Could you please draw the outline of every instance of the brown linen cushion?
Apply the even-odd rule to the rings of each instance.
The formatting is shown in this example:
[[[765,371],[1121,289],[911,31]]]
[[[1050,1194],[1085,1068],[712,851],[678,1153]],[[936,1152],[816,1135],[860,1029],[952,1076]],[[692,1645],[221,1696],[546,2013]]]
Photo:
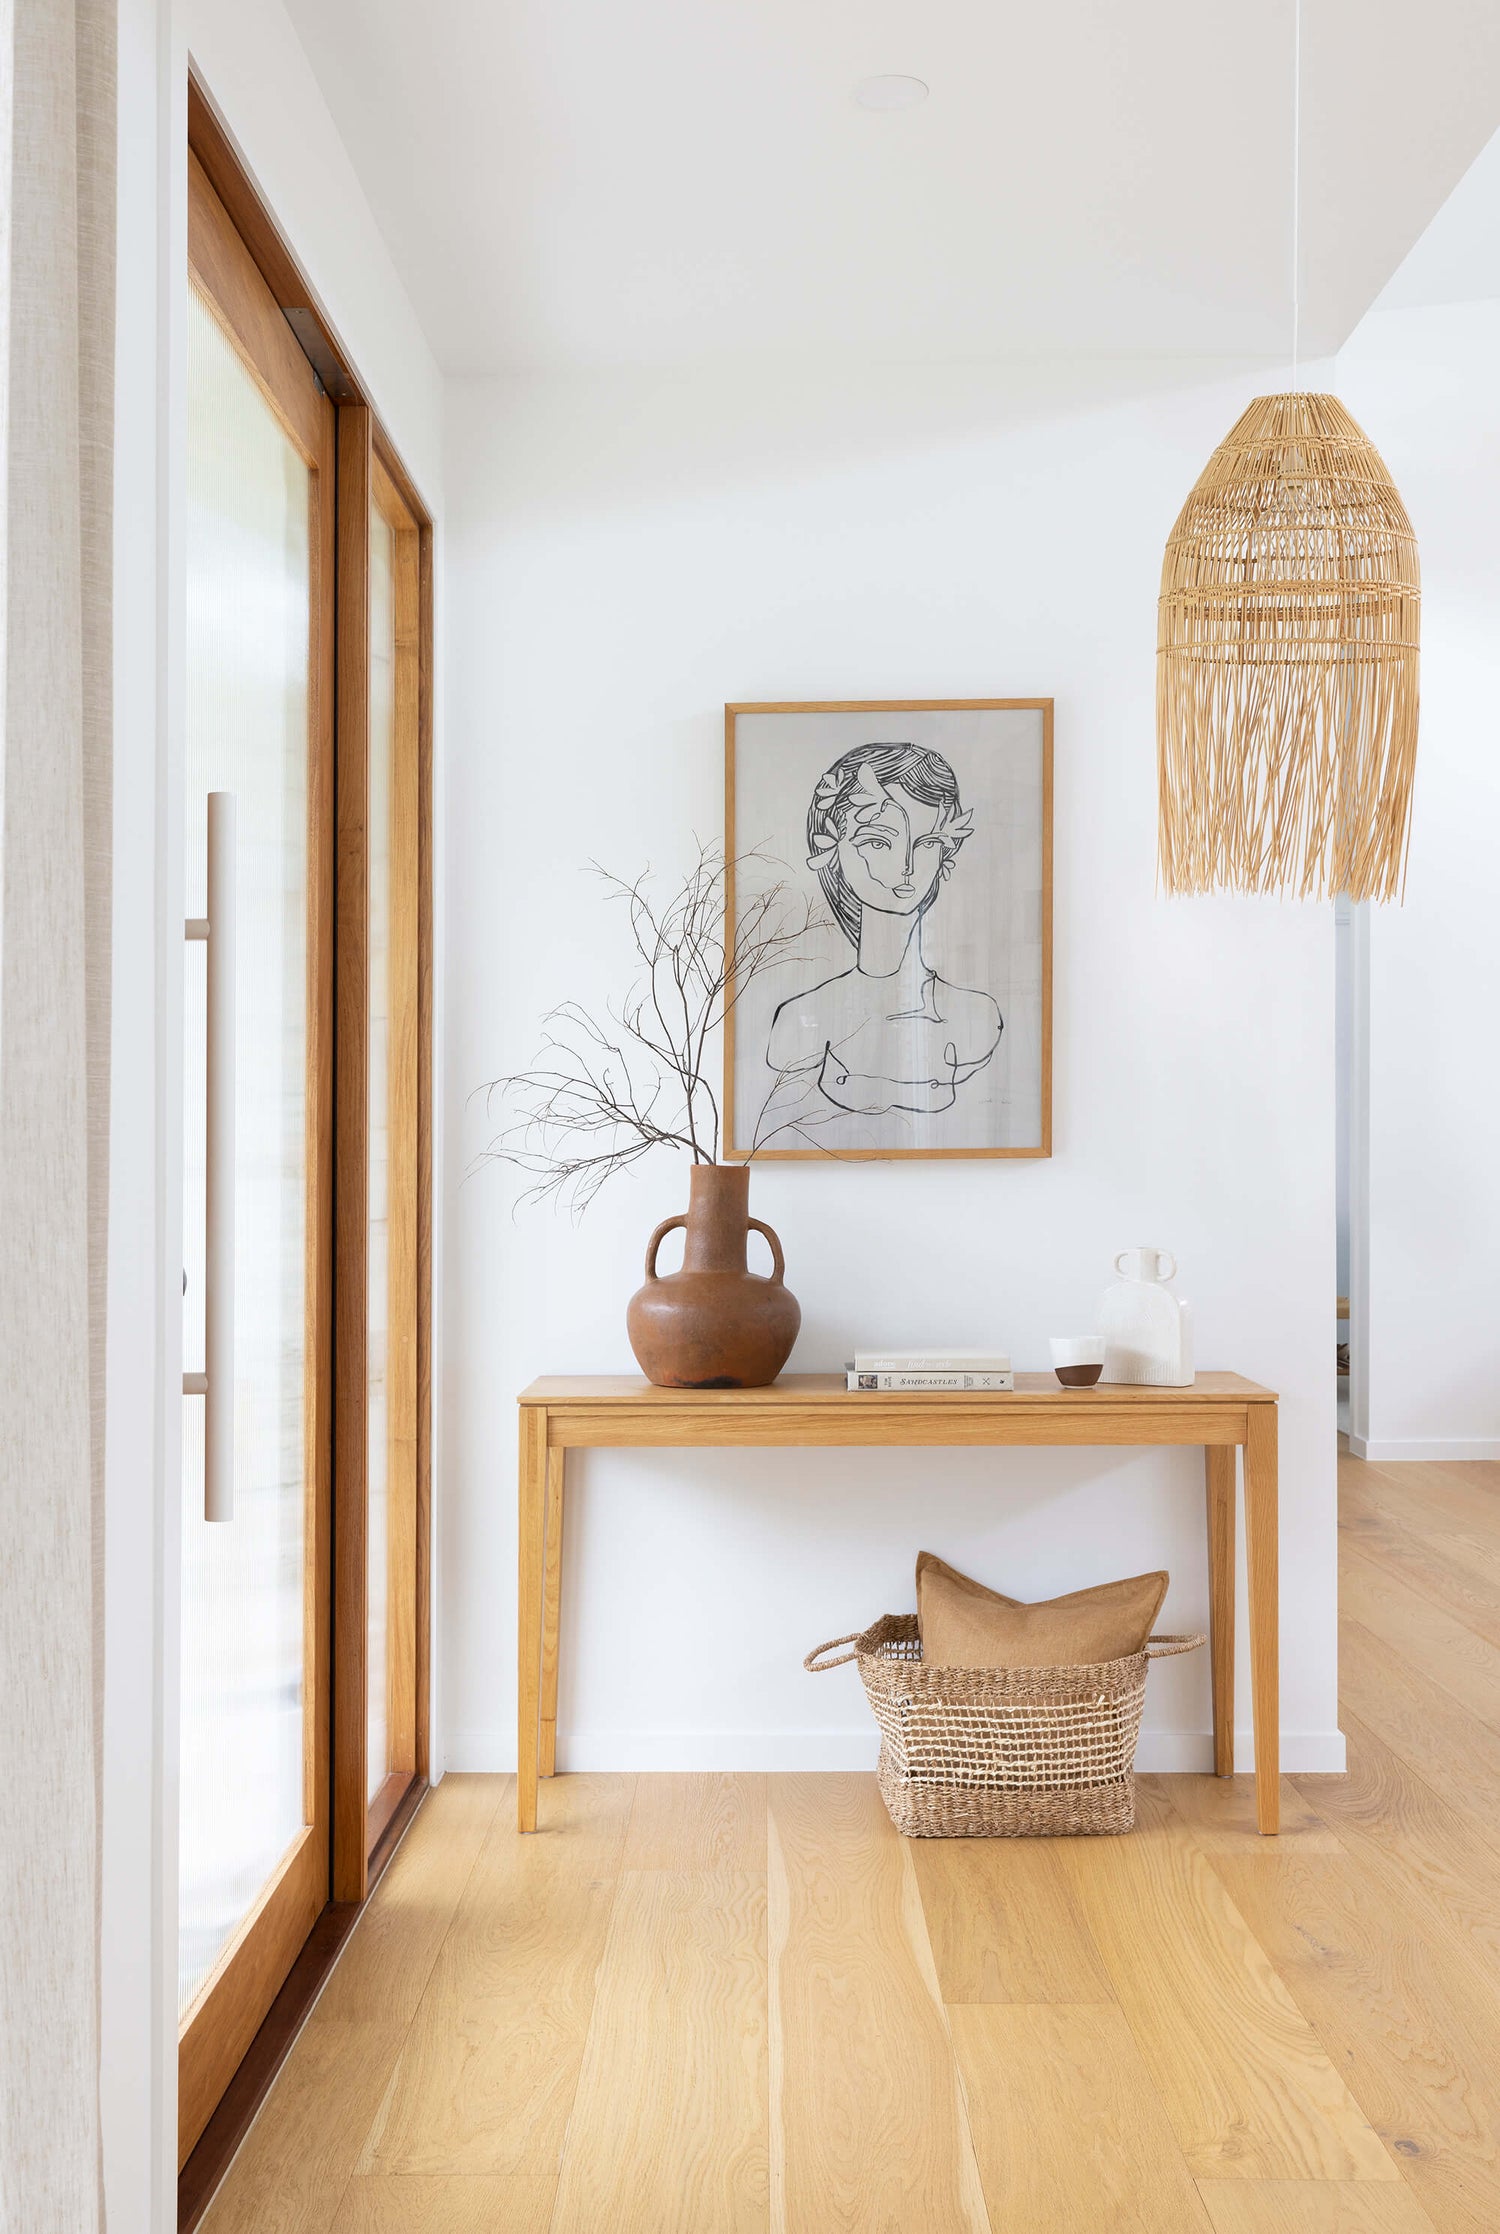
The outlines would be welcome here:
[[[1126,1657],[1144,1649],[1168,1586],[1168,1573],[1157,1571],[1076,1591],[1052,1600],[1028,1604],[995,1592],[924,1551],[916,1562],[917,1609],[924,1663],[940,1667],[1001,1668],[1087,1665]]]

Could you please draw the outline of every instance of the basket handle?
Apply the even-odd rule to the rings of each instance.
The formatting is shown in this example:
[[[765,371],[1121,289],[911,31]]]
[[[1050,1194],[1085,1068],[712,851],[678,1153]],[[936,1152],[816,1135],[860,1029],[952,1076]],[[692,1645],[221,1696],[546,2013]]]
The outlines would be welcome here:
[[[1207,1641],[1203,1634],[1188,1635],[1160,1635],[1149,1638],[1145,1648],[1148,1660],[1173,1656],[1197,1649]]]
[[[857,1644],[861,1631],[824,1643],[805,1656],[803,1666],[809,1672],[825,1672],[859,1658],[857,1651],[842,1653],[837,1659],[825,1661],[822,1656],[842,1644]]]

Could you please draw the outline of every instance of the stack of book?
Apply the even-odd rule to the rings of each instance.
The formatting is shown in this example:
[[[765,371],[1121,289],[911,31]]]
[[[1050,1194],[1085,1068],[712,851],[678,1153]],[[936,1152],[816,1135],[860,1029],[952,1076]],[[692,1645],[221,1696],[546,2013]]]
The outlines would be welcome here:
[[[846,1368],[849,1391],[929,1391],[961,1393],[1013,1390],[1014,1380],[1008,1355],[997,1351],[950,1351],[858,1352]]]

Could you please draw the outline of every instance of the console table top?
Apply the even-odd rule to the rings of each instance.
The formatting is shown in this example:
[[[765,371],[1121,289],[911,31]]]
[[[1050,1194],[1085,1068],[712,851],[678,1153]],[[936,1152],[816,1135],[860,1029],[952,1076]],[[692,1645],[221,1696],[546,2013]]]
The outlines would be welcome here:
[[[843,1374],[785,1374],[769,1386],[744,1389],[682,1389],[658,1387],[635,1375],[545,1376],[534,1381],[518,1396],[521,1406],[631,1405],[712,1410],[843,1402],[853,1409],[915,1404],[940,1408],[959,1402],[967,1409],[980,1405],[1001,1411],[1022,1401],[1086,1412],[1092,1406],[1170,1406],[1277,1401],[1275,1392],[1233,1372],[1200,1372],[1189,1387],[1100,1383],[1090,1388],[1062,1387],[1051,1372],[1016,1372],[1012,1391],[848,1391]]]

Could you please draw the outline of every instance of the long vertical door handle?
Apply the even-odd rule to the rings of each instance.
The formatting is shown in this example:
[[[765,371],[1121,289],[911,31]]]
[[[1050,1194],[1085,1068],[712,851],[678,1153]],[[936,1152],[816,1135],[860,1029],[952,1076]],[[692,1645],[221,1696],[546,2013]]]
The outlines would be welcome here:
[[[206,1067],[204,1372],[184,1374],[184,1392],[205,1397],[204,1517],[207,1522],[231,1522],[234,1502],[235,1094],[236,1005],[236,801],[233,792],[214,791],[207,798],[207,916],[186,921],[186,937],[207,943]]]

